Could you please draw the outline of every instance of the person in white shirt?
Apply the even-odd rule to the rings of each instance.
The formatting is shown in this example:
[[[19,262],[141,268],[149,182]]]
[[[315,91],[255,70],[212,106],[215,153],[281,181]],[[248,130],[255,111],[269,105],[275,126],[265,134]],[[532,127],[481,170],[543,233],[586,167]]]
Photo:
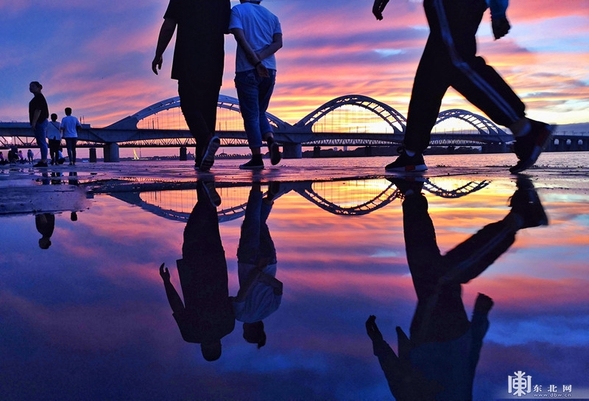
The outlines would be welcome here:
[[[282,46],[282,34],[280,22],[276,16],[260,5],[260,0],[240,0],[240,4],[232,8],[229,26],[229,30],[234,36],[238,44],[236,58],[236,70],[235,83],[245,130],[248,138],[248,144],[252,153],[252,159],[239,167],[243,169],[264,169],[261,153],[262,139],[268,144],[272,166],[278,164],[281,159],[281,155],[278,145],[274,140],[272,129],[268,122],[266,113],[275,84],[276,74],[276,65],[275,54]]]
[[[76,147],[78,136],[78,129],[82,127],[79,121],[76,117],[71,115],[73,110],[69,107],[65,107],[65,112],[66,116],[62,119],[61,124],[61,131],[66,142],[67,151],[69,160],[69,165],[75,165],[76,161]]]
[[[58,153],[60,149],[61,141],[61,136],[60,123],[57,121],[58,115],[52,112],[51,116],[51,120],[48,125],[47,132],[47,136],[49,144],[49,151],[51,160],[50,164],[52,165],[57,164],[58,160]]]

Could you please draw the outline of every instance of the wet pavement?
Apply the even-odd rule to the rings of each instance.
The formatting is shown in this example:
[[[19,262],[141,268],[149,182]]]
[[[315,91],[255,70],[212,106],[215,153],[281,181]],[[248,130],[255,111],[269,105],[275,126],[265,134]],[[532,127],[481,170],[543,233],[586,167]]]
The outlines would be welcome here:
[[[427,174],[403,179],[384,173],[385,158],[334,160],[288,160],[257,173],[237,169],[242,160],[220,160],[208,174],[195,173],[190,162],[157,162],[83,163],[40,170],[24,166],[0,169],[0,364],[1,400],[100,400],[109,399],[164,400],[197,399],[252,400],[384,400],[437,386],[410,372],[435,366],[449,372],[479,358],[474,379],[468,372],[444,384],[450,399],[463,398],[471,389],[475,400],[519,399],[543,397],[589,398],[589,292],[589,169],[579,160],[547,161],[520,177],[508,174],[509,159],[431,158]],[[171,282],[188,306],[191,292],[180,259],[222,267],[202,279],[224,295],[214,305],[227,304],[227,294],[240,300],[248,281],[243,279],[247,258],[261,231],[272,244],[265,255],[264,280],[282,300],[253,320],[263,319],[266,340],[261,348],[246,340],[247,307],[233,306],[235,317],[223,322],[222,355],[214,362],[205,361],[196,340],[184,331],[157,269],[163,262],[169,270]],[[432,301],[430,280],[469,282],[437,294]],[[405,334],[417,345],[409,363],[401,350]],[[418,381],[410,388],[400,388],[394,379],[401,371]],[[473,344],[453,340],[473,331]],[[390,352],[403,355],[400,371]],[[436,266],[445,272],[442,278],[429,276]],[[466,360],[459,347],[469,349]]]

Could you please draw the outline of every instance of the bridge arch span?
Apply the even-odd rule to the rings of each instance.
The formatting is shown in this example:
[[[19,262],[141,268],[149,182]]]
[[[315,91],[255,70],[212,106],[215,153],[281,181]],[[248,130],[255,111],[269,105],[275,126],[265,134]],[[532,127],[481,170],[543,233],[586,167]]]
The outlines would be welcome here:
[[[481,135],[504,135],[507,133],[490,120],[480,115],[461,109],[451,109],[440,112],[436,121],[436,125],[451,118],[455,118],[463,121],[473,126]]]
[[[180,100],[179,96],[165,99],[148,106],[132,115],[121,120],[109,126],[108,128],[137,129],[138,122],[157,113],[171,109],[180,107]],[[239,99],[229,96],[220,94],[218,98],[217,108],[226,109],[231,111],[240,112],[239,103]],[[266,115],[271,125],[280,130],[288,129],[291,125],[272,114],[267,112]]]
[[[361,107],[372,112],[383,119],[393,130],[394,134],[403,134],[406,123],[406,118],[400,113],[390,106],[386,104],[369,97],[361,95],[347,95],[333,99],[319,107],[314,111],[310,113],[294,125],[294,127],[304,128],[305,131],[311,131],[311,127],[319,120],[324,117],[329,113],[345,105],[351,105]]]

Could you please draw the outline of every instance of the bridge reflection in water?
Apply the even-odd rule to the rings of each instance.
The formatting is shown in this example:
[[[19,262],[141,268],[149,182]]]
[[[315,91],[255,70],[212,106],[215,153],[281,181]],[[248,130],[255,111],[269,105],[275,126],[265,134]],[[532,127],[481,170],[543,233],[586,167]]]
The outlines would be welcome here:
[[[275,200],[288,193],[296,193],[304,199],[331,214],[347,216],[357,216],[371,213],[402,197],[401,192],[393,183],[385,179],[375,179],[371,180],[355,180],[286,182],[280,184],[279,191],[274,198]],[[177,221],[187,221],[196,201],[196,184],[183,184],[181,189],[160,189],[155,192],[150,184],[143,192],[140,185],[134,185],[134,191],[105,191],[115,198],[139,207],[158,216]],[[223,202],[217,210],[220,223],[244,217],[251,185],[222,183],[216,188]],[[490,181],[485,180],[462,182],[448,188],[436,184],[435,180],[425,179],[423,187],[424,191],[443,198],[458,198],[477,191],[489,185]],[[170,186],[178,188],[178,183]],[[99,188],[94,192],[102,192]]]

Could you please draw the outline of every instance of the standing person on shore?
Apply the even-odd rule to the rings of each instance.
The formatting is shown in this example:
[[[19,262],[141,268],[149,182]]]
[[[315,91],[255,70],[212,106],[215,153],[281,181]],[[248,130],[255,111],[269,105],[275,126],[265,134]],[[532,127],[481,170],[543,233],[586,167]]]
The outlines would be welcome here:
[[[281,26],[278,18],[265,8],[260,5],[260,0],[240,0],[240,4],[233,7],[229,27],[230,32],[234,35],[237,44],[235,84],[240,106],[240,110],[252,155],[252,159],[239,167],[243,169],[264,169],[261,152],[262,140],[265,140],[268,146],[272,165],[278,164],[281,159],[281,155],[278,144],[274,140],[272,129],[266,117],[266,113],[275,84],[276,76],[276,64],[275,53],[283,46]]]
[[[34,95],[33,99],[29,102],[29,121],[34,133],[37,144],[40,149],[41,157],[40,161],[33,166],[43,168],[48,167],[47,160],[48,147],[46,139],[46,133],[48,122],[49,112],[47,102],[41,91],[43,87],[38,81],[32,81],[29,86],[29,91]]]
[[[506,17],[508,0],[424,0],[424,7],[430,30],[429,36],[415,75],[409,108],[405,136],[400,156],[384,168],[388,171],[423,171],[428,170],[422,154],[429,145],[431,130],[435,124],[445,91],[451,86],[490,117],[495,123],[508,127],[515,137],[514,151],[518,159],[517,164],[509,169],[514,174],[533,166],[555,127],[547,124],[529,119],[525,115],[525,105],[498,73],[480,57],[476,55],[476,33],[486,9],[490,6],[492,27],[494,38],[499,39],[509,33],[510,25]],[[378,21],[383,19],[382,12],[389,0],[375,0],[372,11]]]
[[[196,142],[195,169],[208,172],[214,163],[214,155],[220,145],[220,139],[215,134],[216,117],[218,100],[222,79],[224,64],[224,35],[227,31],[231,8],[229,0],[170,0],[159,35],[154,58],[152,62],[152,71],[157,75],[163,63],[163,54],[167,47],[177,28],[176,41],[172,66],[172,79],[178,80],[178,90],[182,111],[189,129]]]
[[[50,115],[51,121],[49,121],[47,132],[47,136],[49,143],[49,155],[51,159],[51,165],[57,164],[58,158],[58,154],[61,143],[61,135],[60,124],[57,120],[58,116],[55,112]]]
[[[76,146],[78,138],[78,129],[82,127],[77,117],[70,115],[72,114],[72,110],[69,106],[64,109],[66,116],[62,119],[60,127],[61,131],[66,142],[66,146],[69,160],[69,165],[75,165],[76,161]]]

